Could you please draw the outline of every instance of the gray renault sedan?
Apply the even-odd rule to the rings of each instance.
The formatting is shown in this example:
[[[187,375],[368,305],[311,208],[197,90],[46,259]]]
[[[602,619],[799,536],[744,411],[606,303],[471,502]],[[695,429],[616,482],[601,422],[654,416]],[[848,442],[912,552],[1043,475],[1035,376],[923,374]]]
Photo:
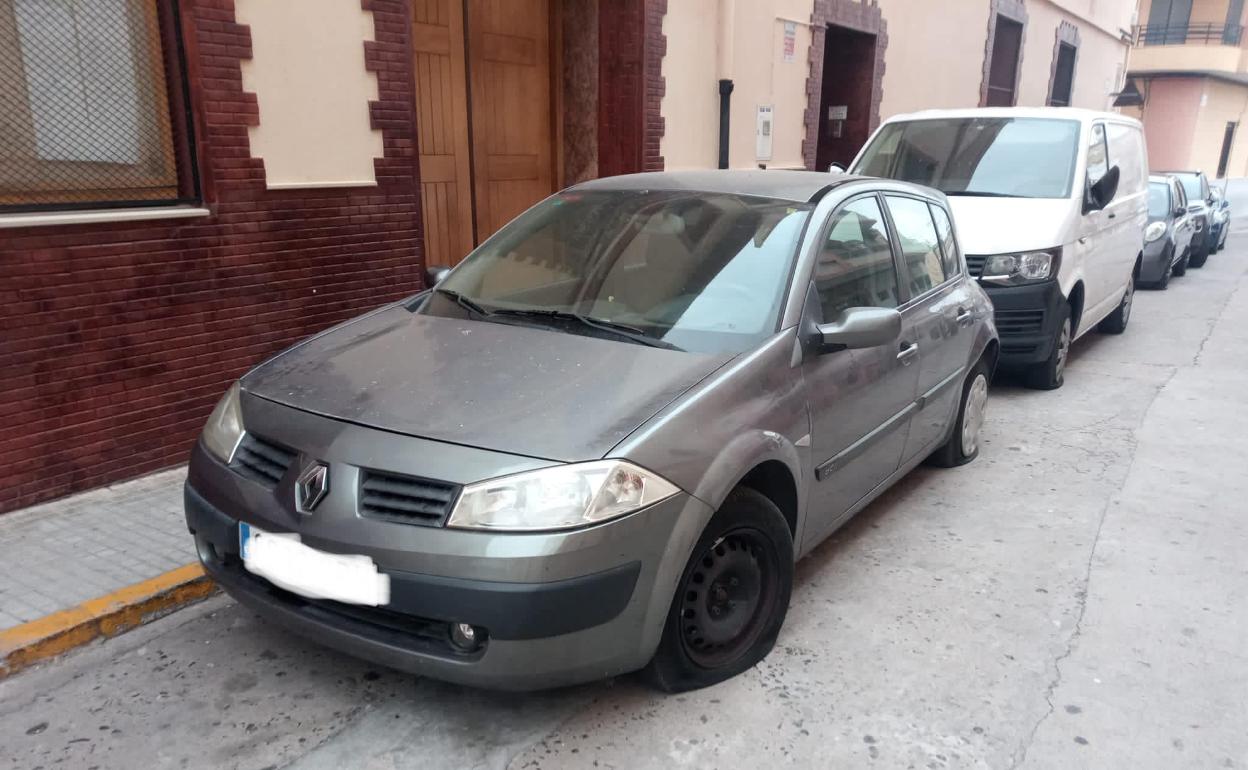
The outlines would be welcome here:
[[[958,466],[975,458],[998,344],[988,297],[967,274],[943,195],[904,183],[798,171],[722,171],[632,175],[582,183],[542,201],[492,236],[430,290],[381,308],[299,343],[247,373],[221,399],[193,451],[185,493],[186,517],[206,571],[234,597],[264,616],[327,645],[399,669],[471,685],[515,690],[551,687],[644,669],[647,679],[668,692],[707,686],[748,669],[770,652],[787,612],[796,560],[918,463]]]

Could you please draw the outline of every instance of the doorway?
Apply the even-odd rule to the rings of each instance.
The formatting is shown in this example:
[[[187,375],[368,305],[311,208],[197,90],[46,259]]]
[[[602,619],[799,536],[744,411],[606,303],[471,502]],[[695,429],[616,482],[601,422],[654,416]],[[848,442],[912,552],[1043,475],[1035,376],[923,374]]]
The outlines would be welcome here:
[[[556,0],[413,0],[412,41],[426,264],[451,266],[461,261],[475,246],[534,203],[555,190],[556,140],[552,58],[557,57],[552,41]]]
[[[835,25],[828,25],[825,40],[816,150],[816,169],[825,172],[832,163],[847,167],[869,136],[872,123],[872,98],[875,81],[877,35]]]

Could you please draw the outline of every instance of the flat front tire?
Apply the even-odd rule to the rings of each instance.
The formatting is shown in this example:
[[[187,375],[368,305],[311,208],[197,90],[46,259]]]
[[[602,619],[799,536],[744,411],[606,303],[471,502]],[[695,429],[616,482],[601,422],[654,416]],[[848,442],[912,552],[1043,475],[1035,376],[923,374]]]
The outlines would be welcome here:
[[[1063,303],[1060,308],[1055,334],[1048,359],[1028,368],[1025,374],[1025,384],[1032,389],[1051,390],[1060,388],[1064,381],[1064,374],[1073,337],[1073,330],[1070,305]]]
[[[738,675],[758,663],[772,650],[786,615],[792,589],[794,558],[792,535],[782,513],[770,499],[753,489],[739,487],[731,492],[703,531],[683,571],[666,620],[660,645],[642,675],[658,689],[672,693],[704,688]]]
[[[929,457],[931,464],[941,467],[955,467],[969,463],[979,455],[982,429],[988,396],[990,373],[987,362],[981,359],[972,369],[963,383],[961,399],[949,440]]]

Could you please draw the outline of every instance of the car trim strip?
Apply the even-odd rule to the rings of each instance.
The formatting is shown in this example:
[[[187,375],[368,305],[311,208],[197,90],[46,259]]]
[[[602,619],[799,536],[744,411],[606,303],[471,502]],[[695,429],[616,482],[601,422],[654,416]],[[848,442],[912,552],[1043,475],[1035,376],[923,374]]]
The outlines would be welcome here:
[[[924,408],[941,391],[958,380],[965,371],[967,367],[963,366],[942,380],[917,399],[916,404],[919,410]]]
[[[918,410],[918,402],[915,401],[840,452],[816,467],[815,476],[817,481],[823,481],[830,477],[833,471],[846,464],[861,454],[873,443],[904,424],[905,420]]]

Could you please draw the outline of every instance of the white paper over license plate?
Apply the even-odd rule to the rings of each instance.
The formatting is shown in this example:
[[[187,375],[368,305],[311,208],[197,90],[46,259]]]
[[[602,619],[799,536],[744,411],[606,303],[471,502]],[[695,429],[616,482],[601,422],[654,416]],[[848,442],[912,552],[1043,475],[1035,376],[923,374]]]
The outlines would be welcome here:
[[[390,599],[390,576],[379,572],[370,556],[330,554],[309,547],[299,542],[298,535],[269,533],[241,521],[239,527],[240,550],[245,568],[252,573],[263,577],[279,587],[306,598],[325,599],[360,605],[381,606],[388,604]]]

